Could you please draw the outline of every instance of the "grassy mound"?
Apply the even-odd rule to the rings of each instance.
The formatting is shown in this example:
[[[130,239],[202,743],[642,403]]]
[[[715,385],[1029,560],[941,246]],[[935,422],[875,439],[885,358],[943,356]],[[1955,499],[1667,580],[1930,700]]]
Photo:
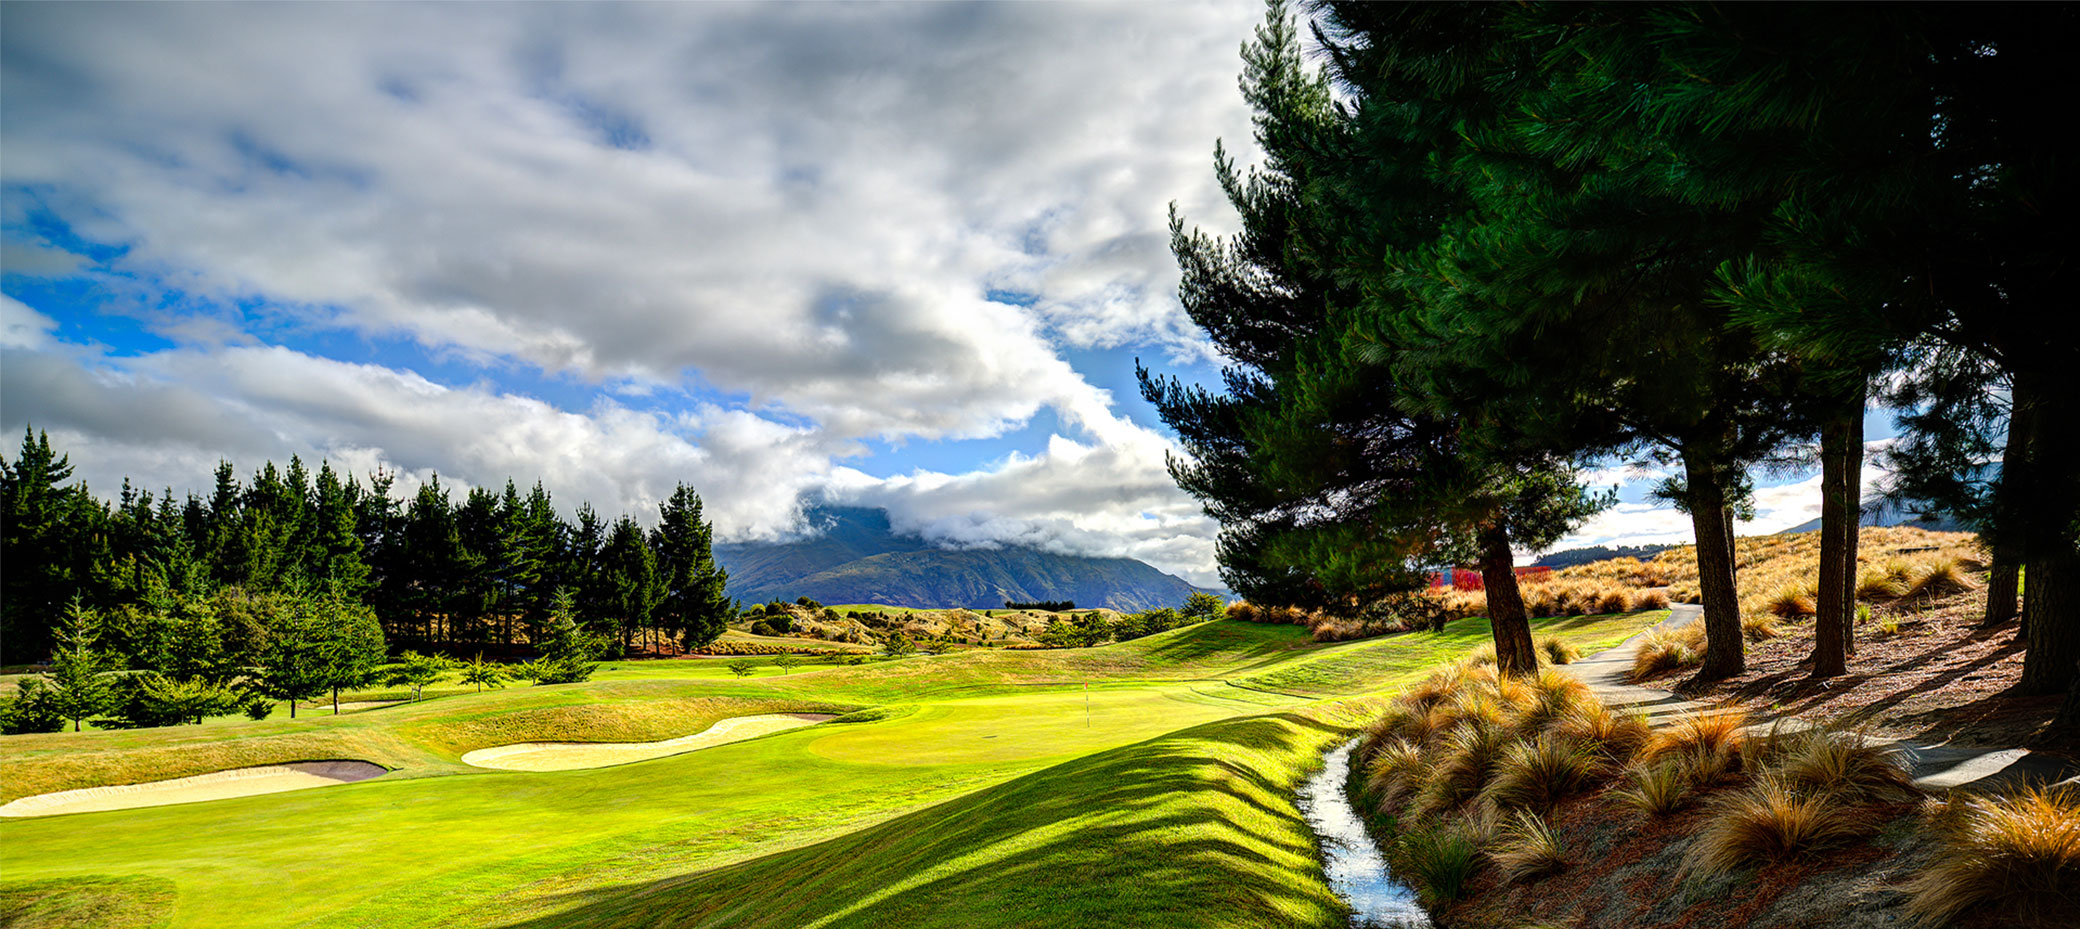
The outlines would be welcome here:
[[[1332,709],[1310,709],[1210,723],[1057,766],[836,839],[724,867],[572,895],[519,926],[597,927],[680,926],[782,927],[815,926],[995,927],[1130,924],[1179,927],[1344,926],[1346,912],[1325,885],[1307,826],[1290,801],[1305,770],[1350,722]]]

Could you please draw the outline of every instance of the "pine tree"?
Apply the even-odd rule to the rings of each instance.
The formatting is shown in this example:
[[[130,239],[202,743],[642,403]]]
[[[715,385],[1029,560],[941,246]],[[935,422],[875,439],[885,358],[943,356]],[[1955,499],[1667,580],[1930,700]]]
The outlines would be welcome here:
[[[54,453],[47,435],[26,427],[21,448],[13,463],[0,459],[0,558],[0,637],[10,661],[36,660],[49,653],[53,641],[48,619],[59,615],[78,588],[71,551],[79,526],[67,524],[76,512],[73,499],[80,491],[64,486],[73,473],[68,457]]]
[[[706,645],[720,635],[732,613],[732,603],[726,595],[727,571],[714,561],[712,552],[713,526],[703,518],[701,497],[681,484],[662,507],[659,526],[650,534],[663,587],[658,606],[658,627],[677,636],[684,648],[691,649]]]
[[[110,667],[108,657],[98,649],[99,628],[97,618],[85,608],[77,596],[68,604],[64,625],[57,631],[55,648],[51,655],[51,668],[44,676],[58,712],[73,723],[75,732],[81,730],[81,720],[108,711],[111,699],[111,681],[104,674]]]

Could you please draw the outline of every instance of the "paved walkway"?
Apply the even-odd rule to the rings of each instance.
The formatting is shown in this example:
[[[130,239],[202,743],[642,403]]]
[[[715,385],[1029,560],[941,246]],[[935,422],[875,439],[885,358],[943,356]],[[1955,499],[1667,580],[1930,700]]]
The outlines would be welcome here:
[[[1931,790],[1946,790],[1964,786],[1985,787],[2004,782],[2045,782],[2060,781],[2080,783],[2080,769],[2063,759],[2023,749],[1997,749],[1970,746],[1930,745],[1901,741],[1895,743],[1906,752],[1916,785]],[[1668,690],[1628,683],[1628,674],[1644,638],[1644,632],[1619,645],[1559,668],[1587,684],[1593,692],[1611,706],[1643,710],[1657,727],[1687,712],[1711,709],[1711,704],[1690,700]],[[1702,607],[1692,604],[1673,604],[1670,617],[1657,627],[1680,628],[1701,620]],[[1778,720],[1765,717],[1749,727],[1751,732],[1765,732]]]

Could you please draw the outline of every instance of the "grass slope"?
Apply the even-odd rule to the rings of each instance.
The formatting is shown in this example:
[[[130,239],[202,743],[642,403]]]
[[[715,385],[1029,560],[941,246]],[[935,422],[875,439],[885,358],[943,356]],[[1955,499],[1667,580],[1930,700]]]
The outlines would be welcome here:
[[[1355,718],[1310,701],[1315,694],[1369,694],[1483,642],[1485,622],[1454,623],[1447,631],[1323,647],[1299,628],[1218,621],[1102,648],[1052,651],[979,651],[748,679],[649,677],[651,667],[704,665],[662,661],[620,679],[462,695],[347,715],[167,729],[12,737],[0,742],[0,788],[8,796],[284,760],[354,756],[394,766],[396,773],[359,784],[198,804],[0,822],[0,901],[50,910],[48,882],[118,889],[81,898],[119,915],[136,888],[174,886],[168,926],[580,926],[680,920],[693,925],[1328,925],[1342,920],[1291,800],[1295,783]],[[467,749],[524,740],[642,741],[696,732],[716,718],[762,712],[863,709],[849,725],[827,724],[661,759],[603,769],[546,773],[489,772],[459,764]],[[1568,637],[1608,636],[1653,617],[1575,623]],[[1265,678],[1293,688],[1286,694],[1257,686]],[[167,914],[163,901],[130,908]]]

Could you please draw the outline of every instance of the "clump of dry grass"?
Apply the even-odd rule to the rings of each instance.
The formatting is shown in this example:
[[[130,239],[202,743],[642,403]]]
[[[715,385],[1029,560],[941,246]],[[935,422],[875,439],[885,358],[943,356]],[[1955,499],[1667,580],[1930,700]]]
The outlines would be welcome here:
[[[1769,598],[1766,605],[1767,612],[1781,618],[1791,619],[1812,616],[1817,612],[1816,591],[1811,583],[1799,582],[1785,585]]]
[[[1516,729],[1527,736],[1539,733],[1575,712],[1578,707],[1598,703],[1590,689],[1582,682],[1551,667],[1543,667],[1524,684],[1524,699],[1515,707]]]
[[[1489,667],[1495,666],[1498,662],[1496,650],[1492,644],[1484,644],[1473,649],[1460,660],[1461,665],[1468,668]]]
[[[1478,795],[1486,784],[1511,739],[1509,731],[1501,726],[1482,722],[1474,722],[1454,729],[1445,736],[1440,746],[1442,754],[1428,771],[1428,777],[1414,799],[1416,807],[1427,812],[1436,812],[1455,808]]]
[[[1660,590],[1649,590],[1635,596],[1633,600],[1633,610],[1639,611],[1665,609],[1669,608],[1669,594]]]
[[[1542,734],[1528,742],[1515,742],[1507,747],[1482,795],[1483,799],[1501,809],[1549,809],[1561,800],[1587,789],[1596,779],[1600,766],[1592,753],[1577,743],[1548,734]]]
[[[1738,711],[1719,711],[1684,716],[1667,728],[1652,735],[1642,753],[1643,758],[1650,761],[1668,759],[1679,765],[1690,780],[1698,789],[1709,789],[1730,780],[1742,770],[1744,753],[1746,716]]]
[[[1643,750],[1651,735],[1651,727],[1644,714],[1637,712],[1617,712],[1596,699],[1575,707],[1565,716],[1554,723],[1549,730],[1561,738],[1569,739],[1588,747],[1607,765],[1613,768],[1619,767]]]
[[[1831,794],[1852,802],[1890,802],[1919,796],[1901,750],[1852,732],[1814,729],[1783,736],[1772,734],[1771,742],[1776,744],[1769,765],[1770,772],[1790,786],[1808,792]]]
[[[1685,858],[1682,873],[1718,876],[1752,864],[1767,863],[1808,856],[1872,835],[1874,825],[1843,797],[1830,793],[1804,794],[1777,777],[1764,776],[1746,788],[1719,800]]]
[[[1695,797],[1693,780],[1679,761],[1662,761],[1636,765],[1626,770],[1626,785],[1613,793],[1613,797],[1620,803],[1638,810],[1648,816],[1658,818],[1671,816],[1691,805]]]
[[[1494,849],[1488,855],[1510,882],[1525,881],[1555,873],[1565,868],[1568,862],[1559,836],[1543,819],[1527,811],[1518,811],[1502,831]]]
[[[1956,558],[1930,563],[1918,572],[1905,591],[1904,599],[1915,600],[1933,600],[1974,589],[1978,586],[1964,574]]]
[[[1702,662],[1705,645],[1705,635],[1702,622],[1694,622],[1679,629],[1672,630],[1658,627],[1646,633],[1636,654],[1631,674],[1632,681],[1644,680],[1670,671],[1699,666]]]
[[[1775,638],[1783,634],[1782,630],[1775,617],[1766,614],[1742,616],[1741,624],[1744,637],[1750,642],[1757,642]]]
[[[2054,788],[2031,787],[2011,794],[1963,799],[1954,803],[1952,822],[1939,832],[1942,850],[1932,866],[1908,884],[1908,911],[1924,925],[1944,924],[1966,911],[1983,906],[1999,906],[2009,917],[2039,925],[2073,925],[2080,920],[2080,790],[2062,785]]]
[[[1556,638],[1543,638],[1536,643],[1539,650],[1543,653],[1550,664],[1557,665],[1569,664],[1581,657],[1580,649],[1572,644]]]
[[[1429,763],[1419,743],[1396,738],[1376,748],[1365,768],[1367,790],[1378,795],[1383,808],[1397,805],[1407,799],[1427,780]]]
[[[1907,587],[1903,580],[1883,571],[1874,571],[1860,574],[1855,593],[1857,600],[1884,602],[1899,598],[1905,594]]]

